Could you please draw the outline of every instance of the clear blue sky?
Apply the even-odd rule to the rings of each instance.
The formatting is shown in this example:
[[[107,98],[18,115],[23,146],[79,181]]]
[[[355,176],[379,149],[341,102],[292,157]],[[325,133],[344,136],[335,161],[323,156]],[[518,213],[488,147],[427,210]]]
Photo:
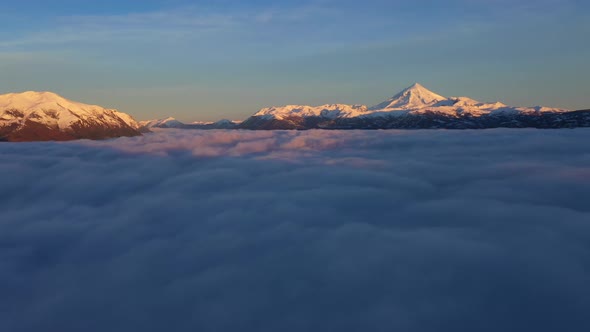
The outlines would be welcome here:
[[[301,103],[306,104],[341,103],[376,104],[414,82],[419,82],[434,91],[446,95],[464,95],[485,101],[499,100],[518,106],[542,105],[577,109],[590,107],[590,3],[586,0],[455,0],[444,1],[350,0],[224,1],[149,0],[135,1],[21,0],[4,5],[0,17],[0,93],[29,90],[51,90],[75,100],[117,108],[140,119],[173,116],[185,121],[245,118],[265,106]]]

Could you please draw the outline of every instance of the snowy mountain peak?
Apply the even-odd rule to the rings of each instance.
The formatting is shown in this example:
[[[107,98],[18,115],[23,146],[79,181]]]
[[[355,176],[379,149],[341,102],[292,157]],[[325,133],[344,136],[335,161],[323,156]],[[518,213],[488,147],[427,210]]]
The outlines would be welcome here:
[[[68,114],[83,115],[99,111],[105,111],[108,109],[95,105],[84,104],[67,99],[55,93],[46,91],[42,92],[32,91],[28,91],[20,93],[11,93],[0,95],[0,109],[17,109],[26,112],[49,110],[68,113]]]
[[[139,126],[132,117],[127,114],[95,105],[90,105],[69,100],[53,92],[26,91],[19,93],[11,93],[0,95],[0,140],[24,140],[51,139],[62,140],[80,138],[100,138],[137,135]]]
[[[7,94],[10,95],[14,97],[31,98],[54,98],[52,99],[58,98],[62,98],[57,94],[52,92],[46,91],[24,91],[26,92],[18,93],[11,93]]]
[[[420,84],[416,83],[411,86],[403,90],[388,100],[369,109],[373,110],[394,109],[413,109],[421,107],[434,105],[439,102],[447,100],[449,98],[444,97],[429,90]]]
[[[48,92],[27,91],[20,93],[11,93],[0,95],[0,108],[6,108],[11,107],[17,109],[21,109],[26,110],[41,105],[49,103],[63,103],[67,100],[54,93]]]
[[[430,91],[424,87],[424,86],[417,82],[407,88],[402,91],[402,92],[409,91],[419,90],[423,90]]]
[[[542,107],[518,107],[508,106],[500,102],[481,102],[468,97],[445,97],[429,90],[420,84],[415,83],[381,104],[368,108],[363,105],[354,105],[332,104],[318,106],[292,105],[264,108],[242,123],[239,128],[254,129],[351,128],[421,128],[419,126],[444,127],[439,121],[449,121],[449,127],[453,127],[453,121],[462,122],[457,127],[463,126],[467,128],[506,125],[515,126],[513,122],[505,124],[506,118],[522,117],[526,118],[527,126],[540,127],[545,126],[541,122],[552,117],[559,119],[558,115],[570,112],[565,109]],[[584,123],[584,115],[573,114],[573,122]],[[415,127],[410,124],[411,121],[417,121]],[[429,124],[420,123],[421,121],[432,122]],[[477,122],[466,123],[473,120]]]

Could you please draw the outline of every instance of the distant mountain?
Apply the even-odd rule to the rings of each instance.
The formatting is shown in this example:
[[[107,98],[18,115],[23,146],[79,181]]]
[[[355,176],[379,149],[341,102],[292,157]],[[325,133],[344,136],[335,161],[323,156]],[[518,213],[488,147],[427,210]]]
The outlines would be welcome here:
[[[167,117],[169,118],[153,120],[141,121],[139,123],[140,128],[145,128],[149,129],[154,128],[181,128],[185,126],[185,124],[179,121],[172,117]]]
[[[171,117],[167,118],[158,120],[139,121],[140,129],[145,130],[156,128],[165,128],[188,129],[236,129],[240,122],[225,119],[214,122],[202,122],[184,123],[177,120]]]
[[[565,128],[590,126],[590,111],[571,111],[563,109],[543,107],[511,107],[499,102],[491,103],[480,102],[467,97],[445,97],[435,93],[416,83],[386,101],[373,106],[332,104],[315,107],[300,105],[264,108],[240,124],[238,128],[262,130],[283,129],[312,129],[316,128],[331,129],[433,129],[437,128],[456,129],[473,129],[507,127],[512,128],[532,127],[537,128]]]
[[[89,105],[69,100],[51,92],[30,92],[14,93],[0,95],[0,141],[42,141],[55,140],[59,141],[81,139],[101,139],[125,136],[135,136],[140,135],[139,126],[132,117],[124,113],[94,105]]]

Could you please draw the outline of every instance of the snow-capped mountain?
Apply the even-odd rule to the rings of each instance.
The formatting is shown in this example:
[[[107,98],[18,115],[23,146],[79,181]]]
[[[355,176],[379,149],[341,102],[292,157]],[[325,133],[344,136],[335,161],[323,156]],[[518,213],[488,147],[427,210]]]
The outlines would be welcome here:
[[[191,129],[235,129],[239,125],[240,121],[235,121],[224,119],[214,122],[200,122],[184,123],[173,118],[169,116],[169,118],[157,120],[140,121],[139,124],[142,130],[148,129],[160,128]]]
[[[341,117],[355,117],[371,113],[366,106],[362,105],[329,104],[316,107],[304,105],[289,105],[281,107],[274,107],[264,108],[254,115],[256,117],[262,117],[268,119],[279,119],[277,120],[286,119],[292,117],[319,117],[335,119]]]
[[[153,120],[141,121],[139,122],[139,126],[143,128],[182,128],[185,124],[179,121],[172,117],[167,117],[169,118]]]
[[[310,129],[314,128],[337,129],[371,129],[404,128],[418,129],[427,128],[453,128],[457,129],[478,128],[517,127],[556,128],[590,126],[590,112],[580,111],[573,112],[563,109],[543,107],[511,107],[499,102],[489,103],[482,102],[466,97],[445,97],[431,91],[416,83],[387,100],[372,107],[343,105],[338,104],[315,107],[298,105],[264,108],[242,123],[239,128],[250,129]]]
[[[397,94],[384,102],[370,108],[373,111],[377,110],[396,109],[416,109],[430,106],[434,106],[449,99],[437,94],[427,89],[418,83],[415,84]]]
[[[372,116],[396,115],[405,114],[419,114],[431,112],[456,116],[469,114],[473,116],[480,116],[490,114],[494,112],[529,113],[536,113],[551,112],[556,113],[569,112],[569,110],[544,107],[510,107],[500,102],[488,103],[481,102],[467,97],[452,97],[448,98],[437,94],[416,83],[383,103],[377,105],[370,108]]]
[[[21,93],[12,93],[0,95],[0,140],[9,141],[32,141],[88,139],[100,139],[124,136],[132,136],[141,135],[139,131],[140,125],[129,115],[112,109],[107,109],[94,105],[89,105],[69,100],[51,92],[39,92],[29,91]]]

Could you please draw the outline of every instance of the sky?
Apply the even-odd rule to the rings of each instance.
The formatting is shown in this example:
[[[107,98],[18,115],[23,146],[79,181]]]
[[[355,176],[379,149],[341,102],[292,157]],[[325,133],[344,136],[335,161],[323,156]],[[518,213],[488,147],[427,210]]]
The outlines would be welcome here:
[[[267,332],[334,331],[491,331],[590,331],[590,204],[590,127],[568,130],[506,129],[450,131],[417,130],[357,131],[238,131],[160,130],[143,136],[100,141],[0,143],[0,175],[0,200],[0,331],[120,332],[137,331]]]
[[[156,0],[136,1],[111,0],[87,2],[68,0],[42,1],[23,0],[4,5],[0,15],[0,92],[53,91],[73,100],[115,108],[142,120],[172,116],[184,121],[231,119],[244,119],[261,108],[274,105],[342,103],[375,105],[417,81],[437,93],[449,96],[467,96],[484,101],[501,101],[514,106],[547,106],[574,109],[589,108],[590,46],[590,3],[582,0],[456,0],[443,1],[353,0],[251,1],[224,0],[216,1]]]

